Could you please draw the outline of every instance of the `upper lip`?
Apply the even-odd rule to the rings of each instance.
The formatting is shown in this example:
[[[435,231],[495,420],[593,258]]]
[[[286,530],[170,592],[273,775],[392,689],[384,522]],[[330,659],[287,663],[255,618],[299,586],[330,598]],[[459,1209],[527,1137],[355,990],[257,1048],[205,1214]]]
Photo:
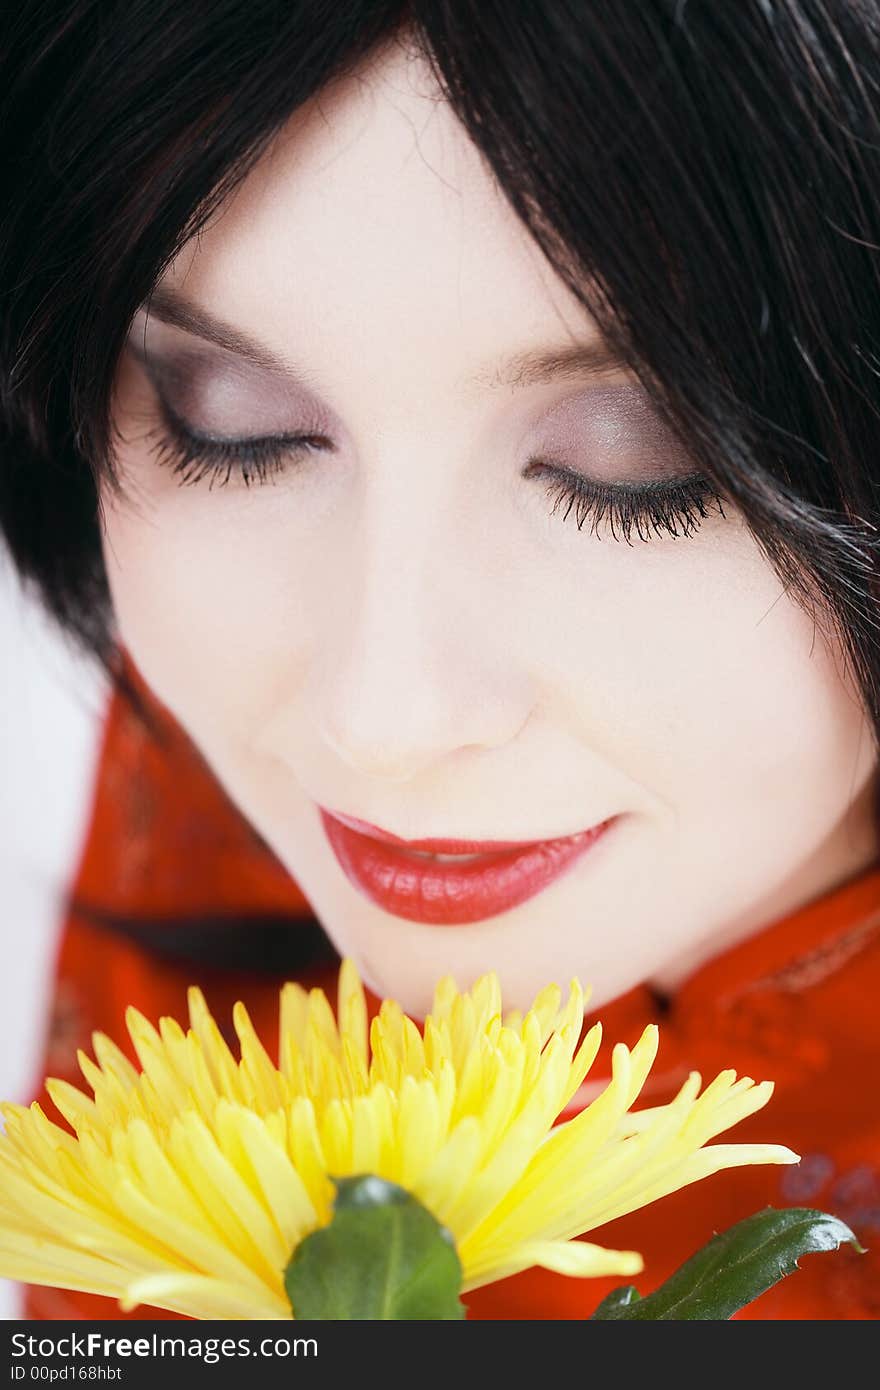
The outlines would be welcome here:
[[[323,808],[325,812],[349,827],[386,844],[399,846],[412,850],[441,854],[468,854],[489,853],[522,848],[529,845],[544,843],[546,840],[501,840],[483,841],[447,838],[427,838],[410,840],[397,836],[370,823],[334,810]],[[571,836],[552,836],[544,839],[565,839]]]

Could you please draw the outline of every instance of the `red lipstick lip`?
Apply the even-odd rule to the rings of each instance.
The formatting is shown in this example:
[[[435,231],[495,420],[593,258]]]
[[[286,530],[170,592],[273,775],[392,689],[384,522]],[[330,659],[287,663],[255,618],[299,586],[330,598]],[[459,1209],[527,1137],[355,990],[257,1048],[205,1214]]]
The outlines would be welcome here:
[[[326,811],[320,807],[322,814],[332,816],[343,824],[382,843],[418,851],[445,854],[463,854],[492,853],[521,848],[541,842],[533,841],[482,841],[455,839],[426,839],[406,840],[369,823],[341,813]]]
[[[436,840],[405,841],[351,817],[331,813],[319,806],[320,819],[332,851],[349,882],[366,898],[394,916],[433,925],[462,925],[478,922],[515,907],[549,886],[596,842],[617,817],[612,817],[592,828],[570,836],[536,842]],[[458,863],[418,858],[411,851],[441,854],[472,854],[479,857]]]

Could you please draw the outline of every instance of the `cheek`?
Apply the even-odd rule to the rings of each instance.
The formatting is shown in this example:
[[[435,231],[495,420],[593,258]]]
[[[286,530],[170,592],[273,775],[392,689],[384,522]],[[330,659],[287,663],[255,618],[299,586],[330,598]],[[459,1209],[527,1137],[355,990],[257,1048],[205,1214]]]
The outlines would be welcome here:
[[[244,731],[255,712],[264,707],[273,689],[290,687],[292,668],[305,643],[299,624],[302,607],[291,600],[301,582],[291,556],[268,519],[246,521],[247,499],[236,510],[235,499],[224,499],[217,507],[205,488],[178,489],[190,495],[168,503],[132,491],[133,506],[104,502],[103,549],[119,633],[148,684],[182,723],[194,730]]]
[[[851,781],[864,722],[859,697],[846,679],[841,654],[809,616],[796,607],[739,518],[704,537],[641,545],[578,538],[588,555],[567,555],[562,573],[547,574],[540,586],[547,603],[533,606],[529,624],[533,661],[541,670],[558,712],[586,744],[677,814],[753,800],[757,792],[788,803],[798,798],[798,780],[817,786]]]

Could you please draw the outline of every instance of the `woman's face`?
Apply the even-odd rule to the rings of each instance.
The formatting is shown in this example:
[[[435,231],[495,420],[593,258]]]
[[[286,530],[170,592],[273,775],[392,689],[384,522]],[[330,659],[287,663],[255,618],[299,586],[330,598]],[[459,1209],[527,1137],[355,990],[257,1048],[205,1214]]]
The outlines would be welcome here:
[[[705,958],[855,873],[880,853],[870,807],[877,757],[859,699],[834,648],[785,592],[735,508],[708,502],[670,530],[586,516],[565,496],[572,483],[657,488],[695,472],[628,371],[603,358],[598,328],[532,243],[419,61],[397,48],[303,109],[202,236],[187,246],[162,279],[148,316],[139,312],[118,374],[115,407],[124,498],[103,489],[104,550],[120,636],[145,679],[190,734],[228,792],[300,884],[339,950],[354,957],[372,988],[423,1014],[438,978],[451,971],[461,986],[495,968],[511,1005],[525,1006],[544,982],[591,981],[596,1006],[644,980],[671,987]],[[381,846],[321,817],[319,806],[403,838],[564,843],[499,858],[444,861]],[[214,465],[193,443],[173,444],[173,430],[209,438]],[[608,823],[596,840],[566,838]]]

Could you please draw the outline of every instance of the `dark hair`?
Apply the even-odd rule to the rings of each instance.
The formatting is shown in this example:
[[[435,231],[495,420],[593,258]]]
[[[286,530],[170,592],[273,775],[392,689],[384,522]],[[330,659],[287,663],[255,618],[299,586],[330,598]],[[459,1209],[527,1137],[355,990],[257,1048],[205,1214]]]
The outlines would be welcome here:
[[[602,0],[533,0],[517,7],[491,0],[60,0],[20,0],[3,19],[0,119],[5,184],[0,222],[0,523],[15,561],[60,623],[122,681],[99,542],[97,478],[114,478],[109,400],[116,361],[131,318],[177,250],[207,221],[300,104],[389,42],[415,40],[516,213],[610,341],[643,381],[702,468],[738,506],[779,578],[819,621],[831,616],[880,739],[880,644],[878,638],[880,278],[880,8],[870,0]]]

